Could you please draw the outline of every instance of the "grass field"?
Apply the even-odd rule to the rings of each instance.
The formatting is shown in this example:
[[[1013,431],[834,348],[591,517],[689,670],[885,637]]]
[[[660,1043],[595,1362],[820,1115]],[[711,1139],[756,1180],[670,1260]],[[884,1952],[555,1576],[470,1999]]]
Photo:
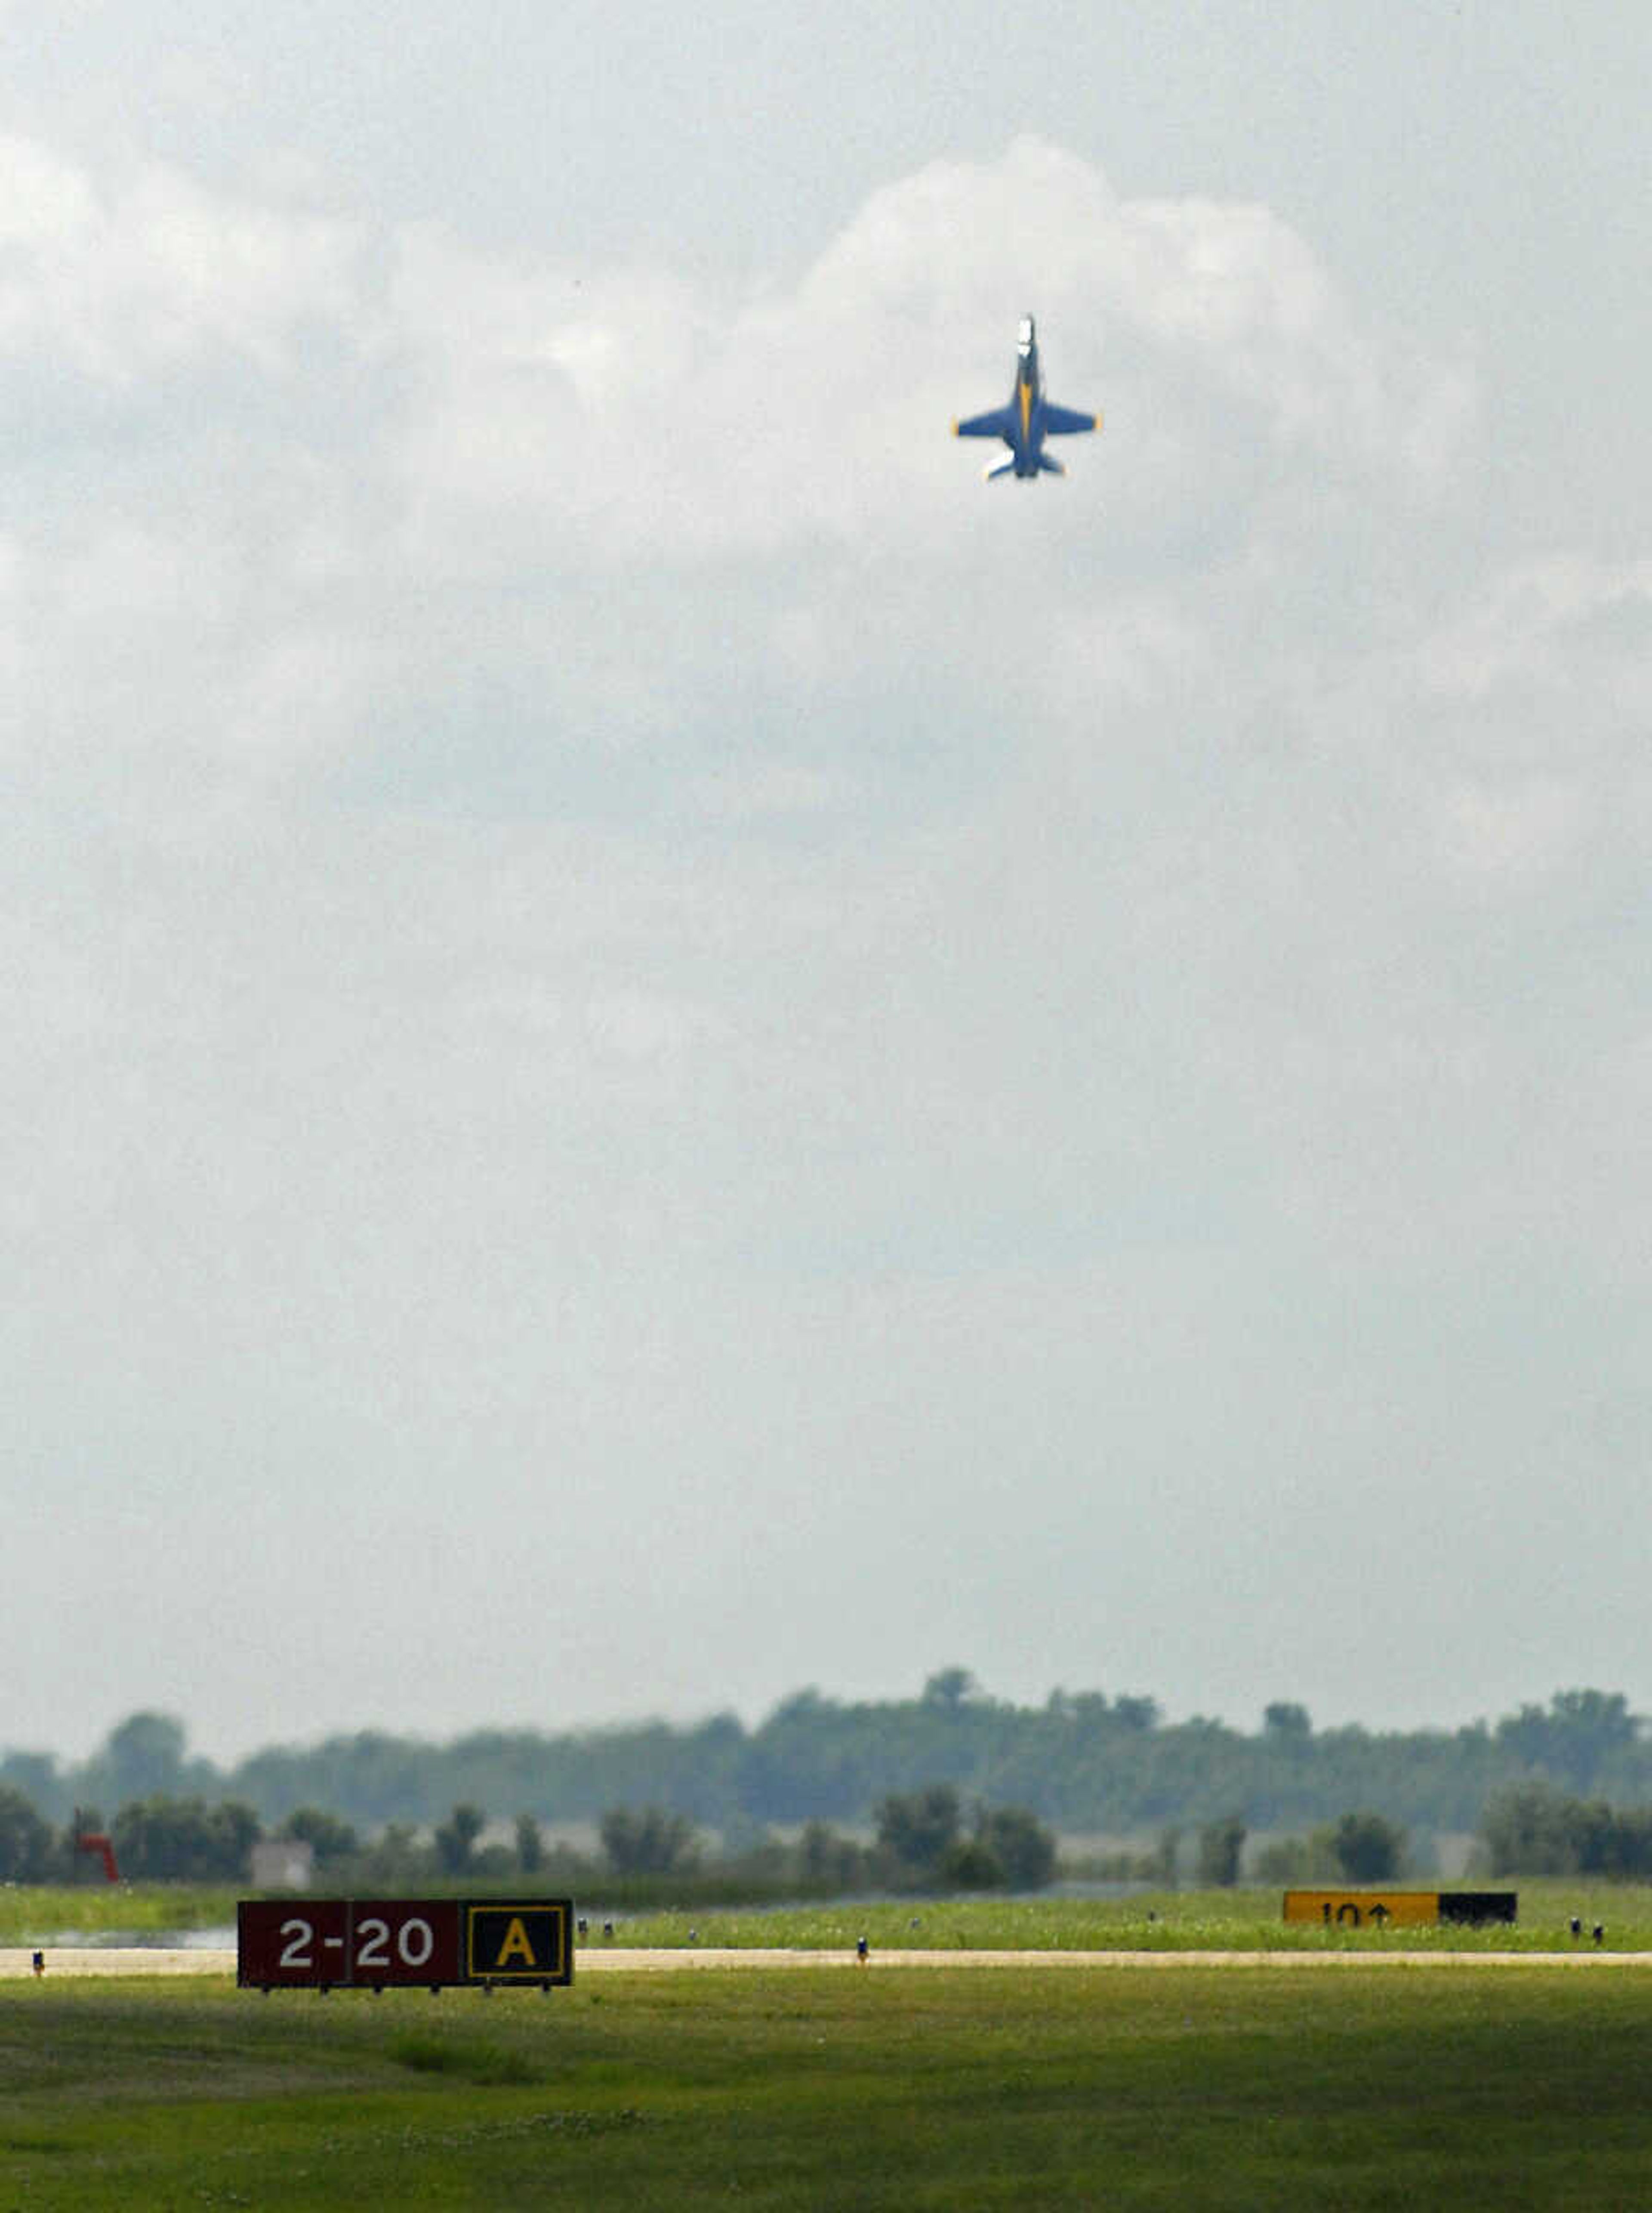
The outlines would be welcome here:
[[[208,1980],[0,1983],[0,2213],[37,2208],[458,2206],[1060,2207],[1612,2208],[1652,2205],[1652,1975],[1447,1965],[1285,1975],[1263,1968],[995,1967],[960,1974],[879,1964],[880,1949],[1429,1951],[1570,1950],[1569,1916],[1606,1923],[1608,1949],[1652,1952],[1652,1889],[1522,1881],[1520,1926],[1477,1931],[1286,1930],[1277,1892],[1183,1893],[1116,1899],[898,1901],[777,1911],[674,1911],[621,1920],[619,1943],[851,1948],[866,1934],[873,1965],[861,1970],[593,1975],[558,1993],[250,1994]],[[234,1917],[229,1893],[153,1891],[0,1892],[0,1943],[31,1944],[69,1928],[131,1931],[221,1924]]]
[[[1356,1929],[1283,1923],[1280,1890],[1163,1893],[1115,1899],[1050,1897],[1016,1899],[882,1900],[863,1904],[735,1911],[682,1910],[624,1917],[617,1923],[616,1941],[635,1946],[672,1946],[687,1943],[691,1930],[701,1944],[850,1949],[863,1934],[875,1948],[1096,1949],[1100,1950],[1485,1951],[1547,1952],[1576,1948],[1567,1927],[1574,1914],[1589,1929],[1599,1922],[1612,1950],[1652,1951],[1652,1887],[1544,1880],[1494,1886],[1519,1891],[1521,1919],[1515,1926]]]
[[[460,2207],[1068,2208],[1624,2208],[1652,2204],[1652,1990],[1640,1976],[1518,1967],[1279,1975],[1264,1969],[882,1970],[595,1976],[569,1991],[331,1996],[240,1993],[221,1982],[19,1982],[0,1986],[0,2208]]]
[[[0,1947],[38,1943],[71,1930],[91,1938],[110,1932],[147,1934],[234,1923],[236,1893],[223,1887],[125,1884],[101,1884],[69,1887],[0,1886]]]
[[[1604,1924],[1612,1950],[1652,1951],[1652,1887],[1544,1878],[1496,1884],[1520,1893],[1520,1923],[1514,1928],[1381,1930],[1323,1930],[1282,1924],[1280,1890],[1184,1891],[1102,1899],[1041,1896],[1027,1899],[902,1899],[781,1908],[732,1909],[697,1905],[617,1917],[617,1941],[629,1946],[686,1945],[692,1930],[702,1944],[851,1948],[861,1934],[880,1947],[1016,1949],[1408,1949],[1546,1951],[1568,1948],[1570,1916]],[[67,1889],[0,1888],[0,1946],[34,1945],[72,1929],[91,1936],[233,1926],[237,1893],[227,1888],[125,1885]],[[600,1899],[577,1902],[599,1931],[606,1910]]]

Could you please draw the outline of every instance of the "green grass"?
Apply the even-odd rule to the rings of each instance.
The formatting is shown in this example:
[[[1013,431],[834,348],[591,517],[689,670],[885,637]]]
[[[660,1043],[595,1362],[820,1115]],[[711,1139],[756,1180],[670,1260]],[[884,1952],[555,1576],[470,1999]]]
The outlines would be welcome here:
[[[1585,1880],[1513,1879],[1485,1887],[1518,1889],[1521,1917],[1516,1928],[1332,1931],[1282,1923],[1280,1889],[1162,1893],[1113,1899],[1074,1898],[909,1899],[778,1908],[728,1908],[692,1905],[617,1917],[617,1942],[628,1945],[686,1945],[692,1929],[700,1944],[850,1949],[863,1933],[875,1948],[1131,1949],[1546,1950],[1571,1948],[1568,1917],[1605,1923],[1609,1949],[1652,1951],[1652,1885],[1609,1885]],[[233,1926],[237,1893],[224,1887],[125,1885],[54,1889],[0,1887],[0,1945],[34,1945],[74,1929],[90,1936]],[[603,1903],[578,1902],[600,1930]]]
[[[257,1997],[216,1982],[15,1983],[0,1986],[0,2208],[433,2206],[872,2208],[1612,2208],[1652,2204],[1652,1996],[1640,1977],[1533,1968],[1276,1975],[1247,1969],[882,1970],[591,1976],[569,1991]]]
[[[232,1887],[162,1884],[99,1884],[0,1887],[0,1946],[33,1945],[73,1930],[90,1937],[124,1933],[142,1935],[234,1924],[237,1892]]]
[[[852,1949],[863,1934],[874,1949],[942,1948],[1123,1950],[1549,1951],[1575,1949],[1566,1925],[1574,1912],[1588,1926],[1601,1922],[1612,1950],[1652,1950],[1652,1887],[1590,1885],[1546,1880],[1484,1886],[1519,1891],[1518,1925],[1359,1930],[1283,1923],[1280,1889],[1167,1893],[1117,1899],[1071,1899],[907,1900],[740,1911],[708,1911],[688,1908],[619,1918],[614,1942],[625,1946],[683,1946],[692,1930],[700,1945]]]

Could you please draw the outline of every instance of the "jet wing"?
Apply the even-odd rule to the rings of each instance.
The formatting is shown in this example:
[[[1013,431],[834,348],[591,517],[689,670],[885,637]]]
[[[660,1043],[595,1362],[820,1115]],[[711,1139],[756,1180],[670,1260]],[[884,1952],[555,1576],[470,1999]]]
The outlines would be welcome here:
[[[1045,402],[1043,410],[1043,427],[1046,435],[1059,435],[1093,431],[1100,427],[1099,415],[1070,410]]]
[[[1012,411],[1007,407],[1002,407],[954,423],[954,435],[960,437],[992,437],[1012,438]]]

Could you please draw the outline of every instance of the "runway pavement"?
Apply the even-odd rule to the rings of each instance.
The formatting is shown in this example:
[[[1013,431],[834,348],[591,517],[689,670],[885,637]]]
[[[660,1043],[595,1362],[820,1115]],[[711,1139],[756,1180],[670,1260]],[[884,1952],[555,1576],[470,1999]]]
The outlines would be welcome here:
[[[576,1979],[590,1973],[856,1968],[867,1972],[893,1967],[946,1970],[1004,1968],[1174,1970],[1198,1967],[1266,1972],[1313,1970],[1556,1967],[1582,1971],[1652,1969],[1652,1954],[1589,1949],[1552,1953],[1325,1950],[980,1951],[933,1949],[873,1949],[863,1969],[852,1950],[706,1947],[649,1949],[606,1947],[582,1948],[576,1955]],[[45,1979],[137,1977],[235,1976],[237,1958],[232,1949],[46,1947]],[[0,1979],[30,1978],[34,1974],[32,1948],[0,1948]]]

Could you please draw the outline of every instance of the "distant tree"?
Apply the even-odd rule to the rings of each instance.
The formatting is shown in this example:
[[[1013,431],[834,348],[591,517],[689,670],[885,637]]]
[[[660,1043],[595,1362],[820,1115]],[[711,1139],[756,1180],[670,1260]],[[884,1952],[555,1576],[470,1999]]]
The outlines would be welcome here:
[[[924,1686],[921,1701],[924,1705],[954,1712],[979,1696],[978,1686],[972,1671],[961,1667],[953,1665],[930,1675]]]
[[[363,1856],[360,1869],[362,1880],[376,1886],[390,1886],[419,1880],[429,1872],[432,1854],[421,1845],[412,1825],[393,1822],[387,1824]]]
[[[1613,1808],[1607,1801],[1572,1797],[1542,1782],[1533,1782],[1493,1794],[1487,1801],[1480,1830],[1493,1874],[1577,1874],[1627,1877],[1652,1875],[1652,1808]]]
[[[1312,1736],[1310,1716],[1306,1707],[1294,1702],[1277,1701],[1265,1706],[1263,1719],[1264,1738],[1274,1743],[1306,1743]]]
[[[1606,1763],[1629,1748],[1635,1741],[1635,1724],[1623,1695],[1585,1689],[1554,1693],[1547,1710],[1530,1704],[1497,1724],[1497,1741],[1532,1770],[1542,1771],[1555,1781],[1581,1789],[1592,1785]]]
[[[1333,1829],[1327,1825],[1306,1834],[1275,1838],[1257,1853],[1254,1872],[1258,1882],[1289,1884],[1330,1879],[1342,1873],[1335,1856]]]
[[[891,1793],[874,1809],[879,1846],[893,1859],[899,1874],[910,1880],[936,1875],[945,1856],[960,1832],[960,1795],[953,1785],[942,1783],[905,1794]]]
[[[1576,1871],[1581,1875],[1628,1875],[1630,1869],[1623,1865],[1628,1854],[1629,1817],[1621,1820],[1604,1799],[1570,1799],[1567,1805],[1576,1841]]]
[[[1181,1831],[1176,1826],[1167,1826],[1161,1829],[1154,1852],[1150,1856],[1153,1873],[1149,1878],[1167,1888],[1176,1888],[1179,1877]]]
[[[1235,1814],[1201,1826],[1198,1836],[1197,1868],[1198,1882],[1202,1887],[1233,1887],[1237,1884],[1247,1830],[1243,1820]]]
[[[757,1890],[777,1893],[789,1884],[795,1884],[799,1869],[796,1849],[768,1828],[753,1826],[741,1835],[725,1830],[722,1836],[722,1856],[725,1873]]]
[[[183,1770],[186,1738],[183,1724],[173,1716],[143,1710],[129,1716],[112,1730],[103,1748],[92,1763],[112,1802],[175,1793]]]
[[[61,1820],[68,1810],[64,1782],[58,1773],[55,1759],[51,1754],[18,1751],[8,1753],[0,1762],[0,1783],[18,1791],[47,1820]]]
[[[436,1829],[433,1839],[438,1865],[444,1874],[454,1876],[462,1875],[470,1869],[476,1843],[485,1826],[485,1816],[479,1808],[466,1801],[454,1805],[448,1821]]]
[[[1056,1843],[1053,1834],[1026,1808],[976,1806],[968,1835],[957,1833],[954,1798],[951,1833],[948,1834],[947,1804],[928,1793],[932,1802],[914,1820],[886,1826],[882,1835],[886,1848],[894,1853],[907,1876],[930,1880],[959,1889],[1009,1888],[1031,1891],[1045,1886],[1055,1870]],[[893,1840],[898,1833],[905,1838],[906,1856],[903,1860]]]
[[[810,1888],[846,1891],[859,1885],[865,1878],[865,1851],[853,1838],[841,1835],[823,1821],[814,1820],[804,1826],[796,1850],[799,1875]]]
[[[261,1832],[261,1826],[253,1808],[230,1800],[212,1806],[198,1797],[176,1798],[156,1793],[143,1800],[129,1801],[117,1812],[111,1833],[122,1874],[135,1880],[219,1881],[237,1880],[245,1876],[251,1847]]]
[[[724,1822],[720,1832],[721,1856],[726,1860],[745,1860],[754,1856],[760,1857],[777,1847],[783,1852],[784,1846],[777,1846],[772,1832],[766,1824],[754,1819],[742,1809],[736,1809]]]
[[[956,1838],[945,1851],[934,1872],[941,1883],[952,1889],[978,1890],[1005,1887],[1006,1879],[1003,1863],[979,1835]]]
[[[443,1745],[362,1730],[306,1747],[265,1747],[224,1777],[186,1751],[181,1724],[165,1713],[129,1715],[91,1760],[61,1769],[44,1753],[0,1756],[0,1783],[21,1789],[44,1819],[60,1826],[76,1801],[115,1808],[154,1795],[246,1800],[273,1823],[296,1807],[326,1808],[367,1834],[414,1823],[426,1838],[456,1801],[594,1820],[603,1808],[656,1801],[726,1836],[741,1812],[764,1826],[869,1823],[881,1799],[945,1781],[966,1801],[1002,1795],[1066,1830],[1149,1838],[1167,1822],[1192,1832],[1234,1805],[1267,1832],[1302,1834],[1349,1808],[1375,1807],[1418,1836],[1473,1827],[1494,1792],[1533,1780],[1615,1809],[1612,1850],[1628,1850],[1621,1809],[1652,1802],[1652,1730],[1617,1692],[1573,1688],[1511,1715],[1461,1728],[1398,1731],[1311,1726],[1289,1699],[1275,1700],[1251,1734],[1209,1720],[1164,1721],[1154,1700],[1065,1687],[1026,1709],[984,1696],[965,1670],[938,1669],[921,1693],[843,1704],[811,1688],[784,1700],[749,1733],[729,1714],[681,1728],[658,1722],[558,1734],[485,1729]],[[436,1871],[423,1846],[413,1858],[425,1878]]]
[[[214,1808],[210,1825],[215,1844],[215,1863],[225,1876],[244,1876],[249,1869],[251,1848],[262,1833],[262,1825],[255,1809],[241,1801],[225,1800]]]
[[[317,1868],[322,1868],[357,1856],[362,1848],[357,1829],[338,1817],[316,1807],[301,1807],[287,1816],[276,1832],[278,1837],[309,1844]]]
[[[524,1875],[538,1874],[544,1866],[546,1859],[545,1840],[539,1823],[533,1814],[524,1812],[517,1816],[515,1825],[515,1864]]]
[[[1617,1875],[1643,1880],[1652,1873],[1652,1806],[1618,1810],[1614,1815],[1611,1844],[1612,1862],[1610,1871]]]
[[[1618,1749],[1633,1741],[1636,1726],[1624,1694],[1589,1689],[1577,1689],[1554,1693],[1551,1700],[1551,1714],[1556,1726],[1590,1739],[1605,1752]]]
[[[975,1838],[999,1864],[1004,1886],[1018,1891],[1033,1891],[1046,1887],[1055,1874],[1058,1845],[1054,1833],[1025,1807],[984,1808],[978,1808],[974,1826]]]
[[[1082,1692],[1070,1696],[1064,1693],[1063,1717],[1072,1720],[1087,1731],[1100,1732],[1114,1724],[1110,1700],[1102,1692]]]
[[[52,1830],[23,1793],[9,1786],[0,1785],[0,1881],[10,1883],[30,1883],[46,1881],[52,1871],[54,1857],[54,1841]]]
[[[1338,1865],[1347,1881],[1364,1883],[1388,1881],[1399,1873],[1405,1841],[1405,1832],[1373,1812],[1346,1813],[1338,1820],[1332,1836],[1332,1849]]]
[[[685,1816],[661,1807],[650,1805],[639,1809],[621,1807],[609,1809],[600,1819],[599,1831],[605,1851],[614,1871],[621,1875],[683,1873],[698,1863],[698,1852],[693,1825]]]
[[[777,1704],[765,1725],[770,1727],[811,1718],[837,1711],[836,1703],[826,1698],[816,1686],[808,1686],[784,1698]]]
[[[1492,1875],[1500,1875],[1511,1872],[1534,1874],[1564,1871],[1570,1862],[1563,1861],[1552,1844],[1562,1832],[1555,1818],[1561,1795],[1546,1783],[1514,1785],[1490,1795],[1483,1812],[1480,1828]]]

